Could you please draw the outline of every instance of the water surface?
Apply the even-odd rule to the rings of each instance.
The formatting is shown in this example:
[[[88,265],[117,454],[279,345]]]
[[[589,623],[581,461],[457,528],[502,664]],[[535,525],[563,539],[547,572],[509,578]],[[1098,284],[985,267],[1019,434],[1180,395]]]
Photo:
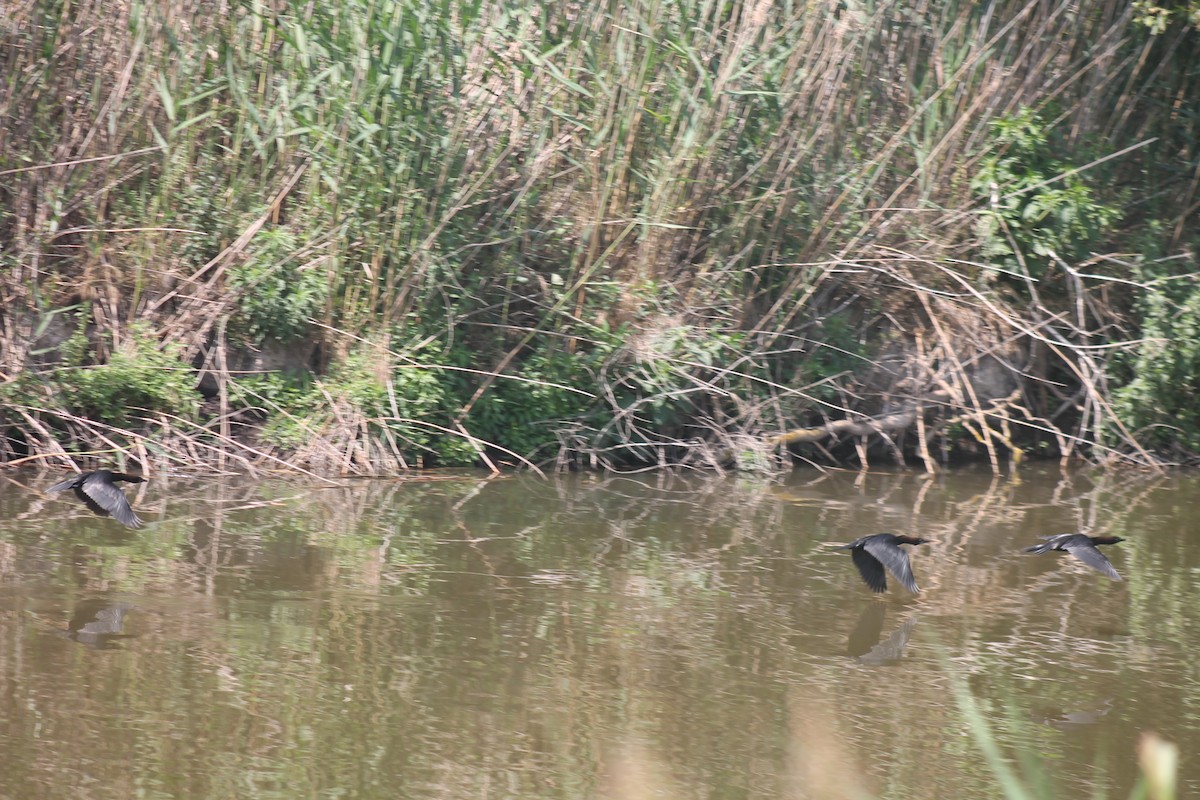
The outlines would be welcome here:
[[[135,532],[91,515],[73,497],[39,495],[60,473],[0,473],[0,798],[65,798],[652,798],[1002,797],[999,785],[960,709],[973,701],[1018,775],[1063,797],[1126,797],[1136,783],[1135,746],[1142,731],[1153,730],[1181,746],[1181,797],[1200,789],[1200,687],[1197,571],[1200,567],[1195,476],[1111,475],[1030,467],[1013,480],[970,469],[930,478],[918,473],[795,473],[782,480],[684,475],[479,478],[469,475],[336,482],[161,477],[126,491],[148,526]],[[824,546],[883,529],[937,540],[912,554],[921,595],[871,595],[845,555]],[[1126,580],[1114,583],[1062,554],[1026,557],[1018,550],[1045,534],[1081,529],[1129,538],[1106,551]]]

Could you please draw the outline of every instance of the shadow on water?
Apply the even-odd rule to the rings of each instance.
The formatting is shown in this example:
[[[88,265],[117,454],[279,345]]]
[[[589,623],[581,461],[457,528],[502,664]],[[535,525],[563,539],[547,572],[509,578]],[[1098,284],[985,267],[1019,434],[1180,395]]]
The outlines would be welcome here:
[[[137,638],[132,634],[123,634],[122,630],[126,614],[135,607],[131,604],[102,599],[94,599],[77,602],[74,608],[66,630],[60,631],[60,636],[95,649],[114,649],[119,647],[119,640],[124,639]]]
[[[148,525],[135,532],[38,493],[53,477],[21,472],[0,493],[0,745],[0,797],[129,797],[152,785],[159,796],[546,797],[846,797],[1000,797],[1001,792],[967,733],[953,687],[965,685],[989,715],[1003,753],[1047,759],[1057,795],[1125,797],[1136,780],[1133,750],[1141,731],[1154,729],[1188,752],[1200,752],[1200,687],[1191,655],[1200,645],[1200,628],[1188,623],[1200,597],[1192,577],[1200,567],[1195,477],[1124,476],[1029,469],[1015,481],[968,470],[932,477],[906,472],[794,474],[784,481],[690,475],[526,477],[439,476],[434,480],[354,480],[334,485],[242,480],[192,482],[158,477],[139,488],[134,507]],[[825,547],[879,530],[933,539],[910,555],[922,593],[871,594],[846,555]],[[1107,553],[1126,580],[1115,583],[1060,553],[1029,557],[1019,551],[1042,535],[1077,530],[1126,538]],[[1184,761],[1180,790],[1200,790],[1200,765]],[[66,629],[43,635],[64,609],[73,609]]]
[[[869,604],[859,617],[847,643],[847,654],[862,664],[873,666],[879,666],[898,663],[902,658],[917,620],[916,612],[912,613],[890,633],[886,640],[881,636],[887,607],[881,602],[874,602]]]
[[[1110,698],[1104,698],[1091,708],[1072,709],[1057,709],[1035,708],[1031,713],[1031,718],[1042,724],[1064,729],[1076,726],[1098,724],[1114,708],[1114,701]]]

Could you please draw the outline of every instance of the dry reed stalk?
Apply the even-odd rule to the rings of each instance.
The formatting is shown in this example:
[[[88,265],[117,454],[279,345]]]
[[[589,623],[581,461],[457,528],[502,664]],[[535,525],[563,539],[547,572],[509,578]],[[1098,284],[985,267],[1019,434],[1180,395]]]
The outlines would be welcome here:
[[[686,297],[679,323],[703,336],[745,335],[751,352],[717,368],[676,352],[661,359],[674,384],[628,403],[616,396],[643,376],[601,377],[597,403],[611,418],[563,430],[584,461],[612,435],[655,462],[680,451],[706,462],[748,430],[765,439],[797,424],[787,416],[887,419],[888,392],[862,392],[844,372],[792,381],[802,357],[774,347],[843,313],[867,319],[877,304],[897,335],[913,337],[923,316],[933,328],[943,369],[920,378],[934,402],[913,398],[918,454],[930,467],[928,436],[943,437],[944,425],[926,425],[924,409],[970,420],[995,469],[1016,425],[1074,447],[1114,445],[1139,464],[1155,462],[1113,411],[1110,354],[1093,343],[1115,329],[1078,257],[1057,258],[1068,297],[1051,297],[1034,279],[1017,232],[1001,221],[1031,300],[1022,308],[986,285],[998,273],[957,253],[973,246],[971,224],[1006,200],[1067,186],[1074,179],[1145,155],[1165,119],[1183,129],[1193,82],[1186,69],[1185,29],[1142,39],[1128,7],[1069,7],[1047,0],[986,6],[844,8],[831,1],[797,7],[746,0],[719,7],[637,3],[626,20],[605,5],[557,9],[510,24],[507,9],[486,2],[475,17],[427,18],[428,49],[388,50],[387,36],[408,7],[399,3],[390,22],[327,3],[223,18],[201,3],[174,1],[160,20],[109,19],[110,5],[94,0],[61,11],[58,28],[37,25],[38,2],[21,5],[0,43],[0,74],[13,77],[0,109],[12,125],[0,133],[0,155],[16,187],[0,196],[11,209],[12,274],[0,280],[0,300],[29,313],[0,321],[0,370],[12,381],[31,363],[35,329],[58,303],[80,302],[103,333],[90,344],[99,363],[128,336],[135,318],[150,314],[162,343],[187,342],[189,357],[204,349],[218,384],[217,440],[233,441],[229,326],[244,299],[225,285],[227,273],[258,235],[276,226],[314,227],[295,260],[321,250],[328,292],[316,331],[399,330],[430,312],[445,320],[446,334],[419,334],[448,349],[501,330],[521,332],[479,354],[496,368],[419,366],[477,377],[441,425],[491,461],[465,422],[503,379],[521,381],[525,357],[564,346],[572,356],[589,349],[589,321],[643,324]],[[970,176],[987,154],[992,122],[1024,106],[1044,110],[1072,145],[1111,138],[1109,151],[1019,187],[997,187],[991,207],[970,188]],[[201,174],[227,184],[216,213],[249,220],[235,196],[256,185],[280,187],[266,208],[195,262],[176,256],[161,231],[203,230],[203,226],[115,224],[172,211],[176,189],[197,186]],[[974,363],[1010,340],[1042,348],[1071,384],[1057,410],[978,396],[969,382]],[[404,468],[406,443],[374,414],[343,406],[332,391],[323,444],[305,443],[305,457],[349,471]],[[1188,165],[1170,228],[1177,243],[1194,208],[1200,170]],[[656,403],[684,409],[686,424],[657,431],[640,415]],[[1004,332],[975,341],[962,313],[978,313]],[[230,60],[215,84],[199,82],[219,44]],[[189,431],[171,430],[190,460],[207,450]],[[44,97],[61,107],[52,138],[34,124],[48,121]],[[470,55],[459,66],[439,56],[448,44]],[[622,287],[611,308],[595,307],[613,281]],[[385,376],[392,420],[402,420],[395,388]],[[92,76],[104,76],[94,96],[74,90]],[[1059,391],[1041,376],[1017,376],[1026,385]],[[327,360],[339,359],[344,341],[335,333]],[[121,157],[140,161],[130,170],[111,169]],[[1113,349],[1137,345],[1123,330]],[[33,446],[50,448],[45,423]],[[901,443],[875,435],[896,456]],[[920,345],[913,370],[928,367]]]

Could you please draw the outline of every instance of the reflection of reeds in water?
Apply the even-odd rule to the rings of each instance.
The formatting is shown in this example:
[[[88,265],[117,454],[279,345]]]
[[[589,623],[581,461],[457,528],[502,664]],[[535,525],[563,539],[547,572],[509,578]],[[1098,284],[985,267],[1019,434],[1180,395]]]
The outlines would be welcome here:
[[[789,742],[786,779],[787,797],[799,800],[863,800],[877,796],[865,784],[861,758],[838,732],[837,723],[838,716],[827,700],[811,690],[795,690],[788,697]]]
[[[996,734],[998,727],[1013,724],[1011,711],[1002,719],[987,715],[960,675],[956,674],[952,665],[944,660],[946,674],[955,697],[959,715],[970,731],[973,740],[1007,800],[1051,800],[1069,795],[1051,789],[1048,776],[1052,768],[1032,743],[1019,745],[1011,756],[1003,749]],[[1152,733],[1143,733],[1135,754],[1122,755],[1121,757],[1136,757],[1141,771],[1141,779],[1129,796],[1131,800],[1174,800],[1179,751],[1175,745]],[[1090,719],[1075,724],[1089,724]],[[1107,713],[1107,709],[1100,709],[1099,714]]]
[[[787,764],[782,783],[782,796],[794,800],[870,800],[881,795],[872,788],[863,768],[872,761],[869,753],[860,753],[838,729],[838,714],[825,697],[809,689],[798,689],[789,694]],[[604,750],[600,766],[601,779],[599,797],[609,800],[646,800],[690,796],[669,773],[667,754],[642,737],[631,734]],[[993,730],[998,720],[986,719],[961,683],[951,680],[957,686],[958,724],[968,728],[986,766],[1007,800],[1053,800],[1070,796],[1050,788],[1036,751],[1017,754],[1018,769],[1000,747]],[[1143,775],[1130,800],[1174,800],[1178,762],[1178,748],[1151,732],[1142,736],[1135,754]]]
[[[873,761],[871,753],[858,752],[838,730],[838,715],[824,697],[811,691],[795,691],[789,699],[789,744],[788,797],[833,800],[844,798],[863,800],[879,796],[864,783],[864,768]],[[1011,725],[1012,720],[986,716],[964,682],[953,674],[953,666],[947,662],[944,677],[954,688],[958,719],[949,722],[969,729],[973,742],[997,785],[1008,800],[1052,800],[1073,795],[1052,788],[1047,776],[1049,768],[1033,744],[1010,755],[1000,745],[995,731],[1001,725]],[[1152,733],[1145,733],[1139,742],[1136,751],[1121,757],[1137,758],[1142,778],[1129,796],[1133,800],[1175,800],[1179,752],[1177,746]],[[1105,707],[1093,712],[1073,715],[1070,724],[1091,724],[1091,713],[1102,715],[1109,709]]]
[[[621,742],[606,749],[600,764],[601,780],[599,796],[605,800],[656,800],[686,796],[680,793],[664,769],[664,759],[648,744],[631,735]]]
[[[447,775],[465,776],[456,796],[470,796],[467,777],[537,781],[571,772],[602,798],[706,797],[706,776],[755,784],[746,797],[887,797],[924,784],[993,797],[1003,769],[1010,798],[1082,796],[1044,788],[1034,764],[1061,733],[1052,719],[1004,707],[1007,685],[1028,689],[1026,674],[1039,680],[1038,708],[1059,708],[1076,735],[1110,695],[1121,710],[1126,696],[1090,682],[1087,691],[1056,691],[1055,664],[1116,670],[1136,637],[1106,637],[1110,621],[1132,626],[1131,609],[1158,590],[1135,563],[1126,587],[1091,582],[1007,556],[1012,531],[1073,503],[1067,490],[1052,504],[1054,486],[954,483],[944,488],[905,474],[863,478],[861,489],[826,476],[799,511],[777,500],[774,484],[663,478],[479,482],[470,477],[429,483],[357,481],[329,489],[283,484],[169,482],[152,486],[147,499],[160,508],[155,537],[90,554],[76,577],[81,588],[137,589],[144,563],[159,571],[153,588],[170,597],[170,625],[122,644],[142,683],[166,674],[192,694],[197,675],[220,692],[224,727],[254,730],[261,758],[301,746],[293,732],[310,723],[320,742],[345,741],[377,753],[377,737],[391,735],[394,754],[429,736]],[[906,513],[910,525],[935,529],[942,548],[920,556],[921,576],[938,575],[936,586],[917,598],[866,598],[842,562],[825,564],[811,554],[836,531]],[[1133,526],[1146,503],[1125,486],[1086,496],[1114,526]],[[931,663],[929,641],[935,632],[956,648],[950,664]],[[460,735],[486,719],[490,738],[478,752]],[[1134,752],[1125,747],[1108,755],[1128,780]],[[10,547],[40,552],[47,537],[18,537]],[[822,485],[836,499],[834,511],[820,508]],[[232,781],[247,764],[235,758],[225,766]],[[1097,721],[1094,731],[1122,717],[1119,710]],[[364,734],[348,727],[356,719],[369,720]],[[517,769],[509,755],[527,754]]]

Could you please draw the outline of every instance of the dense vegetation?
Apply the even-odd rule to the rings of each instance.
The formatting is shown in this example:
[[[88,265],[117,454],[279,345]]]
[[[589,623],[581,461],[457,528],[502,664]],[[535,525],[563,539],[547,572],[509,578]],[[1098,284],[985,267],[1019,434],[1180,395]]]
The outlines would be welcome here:
[[[33,0],[16,8],[0,29],[0,459],[91,453],[200,465],[284,463],[300,469],[384,472],[415,465],[526,463],[618,467],[666,463],[766,465],[782,444],[805,460],[886,457],[934,464],[958,456],[1043,455],[1138,463],[1188,462],[1200,452],[1200,413],[1191,399],[1200,369],[1200,296],[1194,278],[1200,179],[1200,45],[1195,4],[1096,2],[775,3],[758,0],[528,4],[394,0],[206,3]]]

